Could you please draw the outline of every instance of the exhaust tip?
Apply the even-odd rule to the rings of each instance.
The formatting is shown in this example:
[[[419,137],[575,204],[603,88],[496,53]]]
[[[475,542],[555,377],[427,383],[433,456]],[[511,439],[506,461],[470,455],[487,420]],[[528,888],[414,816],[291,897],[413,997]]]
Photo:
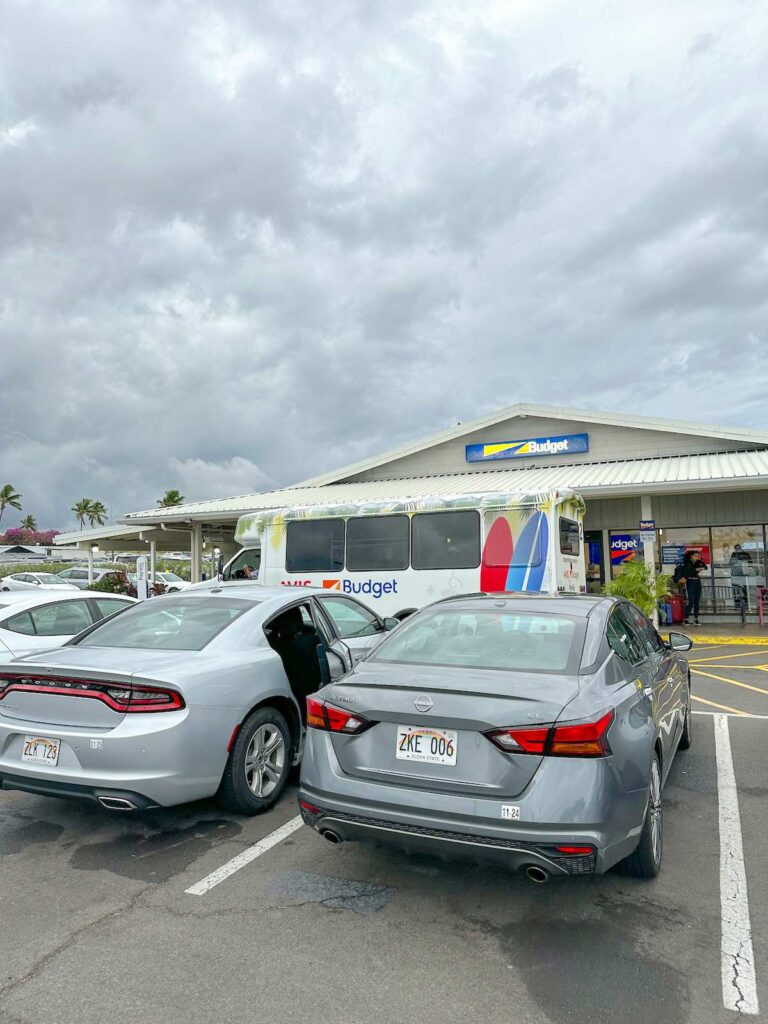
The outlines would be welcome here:
[[[544,884],[549,880],[550,876],[546,870],[536,865],[530,865],[525,870],[527,878],[532,882],[536,884]]]
[[[333,845],[339,845],[342,841],[341,835],[329,829],[323,829],[320,833],[327,841]]]
[[[118,811],[132,811],[137,809],[136,805],[131,801],[125,798],[119,797],[101,796],[97,798],[100,805],[106,809]]]

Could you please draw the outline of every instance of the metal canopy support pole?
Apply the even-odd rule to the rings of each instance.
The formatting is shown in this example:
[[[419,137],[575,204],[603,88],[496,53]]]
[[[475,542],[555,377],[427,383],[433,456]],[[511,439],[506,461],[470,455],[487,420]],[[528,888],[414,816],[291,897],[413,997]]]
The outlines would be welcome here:
[[[93,550],[92,545],[89,545],[88,550],[88,582],[90,586],[94,580],[94,554]]]
[[[656,545],[654,541],[643,541],[643,554],[645,563],[653,573],[655,579],[656,567]],[[649,520],[653,519],[651,496],[649,495],[641,495],[641,520]],[[655,605],[653,613],[653,623],[657,629],[659,625],[658,609]]]
[[[150,540],[150,582],[153,587],[156,582],[156,540]]]
[[[190,577],[192,582],[201,582],[201,576],[202,535],[202,523],[196,523],[192,525],[191,536],[191,572]]]

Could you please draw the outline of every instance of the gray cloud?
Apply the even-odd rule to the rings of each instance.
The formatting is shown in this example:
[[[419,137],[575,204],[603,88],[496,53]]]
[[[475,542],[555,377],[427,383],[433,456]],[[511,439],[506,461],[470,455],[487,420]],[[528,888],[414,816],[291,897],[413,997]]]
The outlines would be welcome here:
[[[170,486],[195,499],[292,482],[514,401],[530,400],[765,425],[766,168],[767,16],[763,4],[717,0],[703,8],[693,0],[649,13],[638,1],[616,7],[450,0],[347,0],[337,3],[156,0],[4,1],[0,35],[0,482],[12,481],[41,523],[65,527],[72,501],[89,494],[119,513],[149,506]]]

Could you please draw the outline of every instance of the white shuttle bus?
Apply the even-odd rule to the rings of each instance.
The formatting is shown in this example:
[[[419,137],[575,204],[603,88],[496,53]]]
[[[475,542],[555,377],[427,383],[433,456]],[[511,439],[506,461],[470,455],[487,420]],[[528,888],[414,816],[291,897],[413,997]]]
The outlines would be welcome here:
[[[359,597],[382,616],[401,617],[428,603],[463,593],[518,591],[586,593],[586,581],[583,548],[583,498],[571,490],[543,493],[484,493],[423,499],[275,509],[243,515],[237,523],[236,540],[245,548],[224,567],[224,579],[256,579],[264,585],[312,586]]]

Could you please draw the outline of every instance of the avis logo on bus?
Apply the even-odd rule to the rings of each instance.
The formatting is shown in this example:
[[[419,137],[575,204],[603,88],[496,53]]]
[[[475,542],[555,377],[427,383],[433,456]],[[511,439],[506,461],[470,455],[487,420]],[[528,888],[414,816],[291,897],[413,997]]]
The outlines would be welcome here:
[[[397,594],[397,580],[393,578],[389,581],[367,580],[356,581],[338,578],[322,579],[322,588],[348,594],[363,594],[377,599],[387,594]],[[319,585],[311,580],[281,580],[281,586],[315,586]]]

